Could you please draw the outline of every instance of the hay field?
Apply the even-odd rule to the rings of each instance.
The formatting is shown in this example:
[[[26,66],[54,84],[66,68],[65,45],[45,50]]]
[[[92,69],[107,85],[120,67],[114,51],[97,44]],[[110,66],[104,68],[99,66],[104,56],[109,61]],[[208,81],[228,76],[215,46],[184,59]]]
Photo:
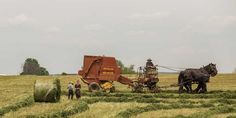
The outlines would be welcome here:
[[[89,118],[112,118],[114,117],[121,118],[184,118],[188,117],[195,118],[209,117],[214,118],[232,118],[236,117],[236,74],[218,74],[215,78],[211,78],[210,83],[208,83],[208,93],[204,94],[177,94],[177,87],[162,89],[161,93],[154,94],[150,93],[144,93],[140,94],[136,93],[131,93],[131,89],[126,86],[119,83],[115,83],[117,93],[90,93],[87,89],[87,85],[82,84],[82,97],[80,101],[75,100],[67,100],[66,94],[67,92],[67,85],[69,81],[75,82],[79,77],[75,75],[65,76],[0,76],[0,117],[7,118],[13,118],[17,117],[24,118],[51,117]],[[60,103],[35,103],[33,100],[33,87],[35,80],[48,79],[53,79],[57,78],[61,80],[62,92]],[[159,74],[160,79],[159,86],[167,86],[177,82],[177,74]],[[135,75],[125,75],[131,78],[135,78]]]

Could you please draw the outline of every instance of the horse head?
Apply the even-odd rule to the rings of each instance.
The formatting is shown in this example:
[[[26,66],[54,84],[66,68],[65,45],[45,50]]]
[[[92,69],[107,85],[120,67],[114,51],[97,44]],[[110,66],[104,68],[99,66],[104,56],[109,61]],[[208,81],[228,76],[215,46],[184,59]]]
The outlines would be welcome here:
[[[209,74],[213,77],[217,75],[218,71],[216,67],[216,64],[211,63],[206,66],[204,66],[204,68],[208,73]]]

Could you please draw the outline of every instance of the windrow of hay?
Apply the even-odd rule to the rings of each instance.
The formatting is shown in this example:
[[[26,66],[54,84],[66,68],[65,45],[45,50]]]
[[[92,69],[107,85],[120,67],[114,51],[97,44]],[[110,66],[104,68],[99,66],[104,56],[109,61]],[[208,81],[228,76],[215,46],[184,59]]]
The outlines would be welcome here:
[[[192,99],[199,99],[204,98],[204,99],[221,98],[232,99],[236,99],[236,91],[218,91],[216,92],[210,92],[206,94],[185,94],[169,93],[160,93],[156,94],[146,93],[113,93],[97,92],[92,93],[88,92],[82,92],[82,96],[97,97],[107,96],[110,97],[124,97],[122,96],[128,97],[132,97],[137,96],[147,98],[154,98],[152,97],[159,98],[175,98]]]
[[[232,99],[221,99],[223,98],[218,99],[214,99],[210,100],[211,99],[201,100],[202,99],[198,100],[192,99],[193,100],[188,99],[180,98],[182,99],[177,99],[173,101],[173,99],[161,99],[153,97],[148,97],[138,96],[128,97],[124,96],[120,97],[106,96],[102,97],[99,97],[83,98],[82,99],[89,104],[92,104],[98,102],[129,102],[146,103],[162,103],[171,104],[175,103],[188,104],[201,104],[203,108],[204,107],[208,107],[211,106],[216,103],[219,104],[236,104],[236,100]]]
[[[210,109],[204,112],[197,112],[192,114],[188,116],[178,115],[172,118],[207,118],[217,114],[222,114],[231,113],[235,113],[236,111],[236,107],[235,105],[231,106],[222,105],[218,105],[218,106],[210,108]]]
[[[141,113],[151,111],[163,109],[165,110],[170,109],[175,109],[190,108],[199,108],[203,107],[206,108],[215,106],[212,104],[206,104],[208,105],[204,104],[199,105],[187,104],[176,104],[178,103],[174,104],[167,105],[161,104],[151,104],[145,107],[139,107],[131,109],[126,109],[126,110],[119,113],[118,113],[116,117],[119,118],[128,118],[132,116],[135,116]]]
[[[79,113],[83,112],[89,109],[88,104],[86,102],[82,101],[78,102],[75,103],[75,104],[68,106],[64,109],[58,110],[59,111],[54,111],[48,114],[49,113],[44,114],[34,115],[27,115],[26,118],[67,118],[69,116]]]
[[[60,80],[58,79],[54,79],[52,80],[36,80],[34,86],[34,98],[35,102],[58,102],[60,99],[61,93],[61,89]]]
[[[0,116],[2,116],[7,113],[11,111],[15,111],[23,107],[29,106],[30,105],[34,103],[34,100],[32,96],[28,96],[24,98],[23,98],[17,102],[14,103],[1,108],[0,109]]]
[[[160,103],[160,102],[164,103],[168,103],[168,101],[155,99],[153,98],[138,98],[134,97],[130,98],[126,97],[99,97],[97,98],[84,98],[83,100],[89,104],[92,104],[98,102],[116,102],[120,103],[129,102],[146,103]]]

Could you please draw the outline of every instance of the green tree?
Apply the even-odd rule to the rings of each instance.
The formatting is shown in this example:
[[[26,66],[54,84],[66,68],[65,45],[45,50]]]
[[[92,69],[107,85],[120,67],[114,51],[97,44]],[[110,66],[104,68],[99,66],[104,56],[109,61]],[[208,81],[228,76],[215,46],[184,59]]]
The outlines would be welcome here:
[[[116,60],[117,63],[120,68],[123,69],[124,68],[124,64],[119,60]]]
[[[66,72],[62,72],[61,75],[68,75]]]
[[[234,73],[236,73],[236,67],[233,72]]]
[[[131,65],[127,67],[123,64],[121,60],[116,60],[119,67],[121,68],[122,74],[134,74],[135,73],[134,69],[134,65]]]
[[[49,72],[45,69],[47,68],[41,67],[40,66],[40,65],[36,59],[32,58],[27,58],[24,63],[23,67],[23,71],[22,71],[21,75],[49,75]]]
[[[45,69],[47,68],[41,67],[40,67],[38,76],[39,75],[49,75],[49,72]]]

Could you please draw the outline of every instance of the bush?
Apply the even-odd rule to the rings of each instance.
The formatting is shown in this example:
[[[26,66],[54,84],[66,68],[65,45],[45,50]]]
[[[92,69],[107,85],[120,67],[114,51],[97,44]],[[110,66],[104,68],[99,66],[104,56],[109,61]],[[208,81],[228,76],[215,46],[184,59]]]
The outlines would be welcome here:
[[[61,75],[68,75],[66,72],[62,72]]]

